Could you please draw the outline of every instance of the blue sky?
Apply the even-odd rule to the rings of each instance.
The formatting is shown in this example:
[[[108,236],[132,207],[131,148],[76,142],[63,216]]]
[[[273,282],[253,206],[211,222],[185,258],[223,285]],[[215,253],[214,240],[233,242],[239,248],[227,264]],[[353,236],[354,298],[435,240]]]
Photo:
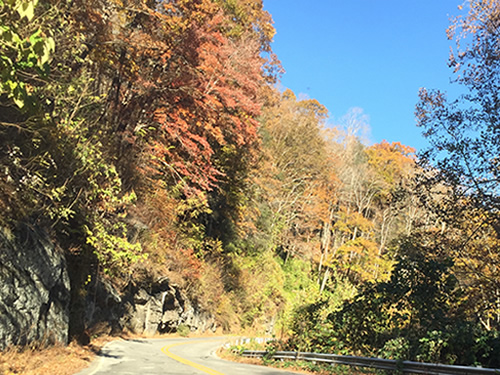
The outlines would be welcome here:
[[[427,145],[415,123],[414,111],[418,98],[418,90],[422,87],[449,90],[452,73],[447,64],[451,42],[447,39],[446,32],[450,17],[460,14],[458,7],[464,0],[264,0],[264,9],[270,12],[274,19],[277,32],[272,45],[286,72],[281,79],[282,88],[291,88],[297,95],[302,94],[315,99],[327,107],[331,114],[331,123],[336,124],[353,107],[361,108],[368,117],[371,130],[369,141],[373,143],[383,141],[398,142],[421,149]]]

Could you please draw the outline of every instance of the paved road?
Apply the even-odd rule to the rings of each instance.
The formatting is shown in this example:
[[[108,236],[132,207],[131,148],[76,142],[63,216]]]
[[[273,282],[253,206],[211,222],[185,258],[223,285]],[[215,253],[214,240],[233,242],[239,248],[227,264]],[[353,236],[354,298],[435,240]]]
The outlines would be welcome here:
[[[177,338],[175,339],[154,339],[120,340],[109,343],[103,348],[101,353],[88,369],[84,370],[75,375],[100,375],[104,374],[123,375],[139,374],[144,375],[156,375],[173,374],[182,375],[186,374],[199,375],[231,375],[235,374],[256,375],[289,375],[297,373],[269,368],[261,366],[241,364],[222,360],[216,357],[214,351],[227,340],[223,338],[205,339],[187,339]]]

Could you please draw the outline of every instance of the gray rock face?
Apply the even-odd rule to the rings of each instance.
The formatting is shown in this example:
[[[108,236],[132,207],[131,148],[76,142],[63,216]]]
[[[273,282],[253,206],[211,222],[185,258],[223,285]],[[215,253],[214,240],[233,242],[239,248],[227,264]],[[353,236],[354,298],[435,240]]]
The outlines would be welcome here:
[[[87,336],[96,327],[106,327],[97,333],[119,333],[126,328],[138,333],[152,334],[174,332],[181,323],[188,326],[191,331],[215,330],[216,324],[213,317],[188,300],[179,287],[171,284],[166,278],[143,285],[130,284],[125,290],[119,293],[109,282],[98,277],[96,270],[84,270],[92,274],[92,282],[87,286],[83,298],[76,301],[71,299],[71,287],[67,264],[64,254],[58,250],[42,230],[25,225],[14,234],[0,227],[0,351],[10,345],[24,345],[34,342],[49,344],[58,342],[67,343],[71,327],[73,336],[82,333]],[[70,302],[79,308],[71,310]],[[75,320],[76,310],[79,318]]]
[[[26,225],[13,235],[0,227],[0,350],[9,345],[24,345],[35,341],[44,342],[49,344],[57,342],[68,343],[70,291],[70,283],[64,257],[52,244],[45,233],[40,230]]]
[[[215,331],[216,327],[215,319],[209,314],[203,311],[188,300],[178,286],[169,283],[168,279],[164,278],[148,286],[130,284],[125,290],[120,297],[110,285],[103,281],[96,291],[98,298],[93,298],[91,293],[87,305],[87,326],[91,327],[103,321],[108,321],[112,331],[118,331],[125,328],[137,333],[151,335],[158,333],[164,333],[175,332],[180,324],[184,324],[192,331],[204,332],[208,330]]]
[[[208,314],[203,312],[195,305],[190,302],[177,286],[170,284],[166,278],[155,283],[149,292],[141,288],[134,295],[133,303],[127,303],[126,306],[127,313],[124,317],[124,324],[134,331],[147,334],[175,332],[178,326],[183,324],[189,327],[191,331],[199,331],[203,332],[209,330],[215,331],[216,327],[215,320]]]

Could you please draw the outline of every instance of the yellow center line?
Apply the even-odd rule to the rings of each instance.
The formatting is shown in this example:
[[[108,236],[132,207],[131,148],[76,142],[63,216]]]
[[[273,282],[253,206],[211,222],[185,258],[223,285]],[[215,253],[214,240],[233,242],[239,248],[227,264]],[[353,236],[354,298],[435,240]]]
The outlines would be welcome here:
[[[164,347],[161,349],[163,353],[167,355],[169,357],[179,362],[197,369],[211,375],[225,375],[222,373],[214,370],[186,359],[174,354],[170,352],[170,349],[177,346],[192,344],[192,342],[183,342],[185,343],[180,343],[168,345]],[[212,340],[207,340],[210,341],[214,341]]]

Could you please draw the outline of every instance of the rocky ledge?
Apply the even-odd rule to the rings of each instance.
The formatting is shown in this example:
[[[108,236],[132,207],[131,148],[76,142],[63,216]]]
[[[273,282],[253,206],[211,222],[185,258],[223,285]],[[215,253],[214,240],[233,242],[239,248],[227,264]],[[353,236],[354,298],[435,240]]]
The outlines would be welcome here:
[[[86,304],[87,308],[86,322],[88,327],[98,326],[100,322],[108,322],[110,332],[117,332],[126,329],[136,333],[150,335],[175,332],[180,325],[185,325],[192,331],[204,332],[209,330],[215,331],[217,326],[214,318],[189,300],[178,286],[169,282],[168,278],[163,278],[147,285],[131,283],[125,288],[123,292],[119,294],[108,282],[100,282],[95,285],[95,294],[89,293]]]
[[[215,331],[216,323],[213,317],[199,308],[197,304],[189,300],[180,288],[165,278],[152,282],[139,284],[132,282],[123,290],[117,291],[110,282],[99,278],[97,274],[92,275],[92,282],[85,286],[85,293],[71,293],[70,275],[64,253],[53,244],[46,233],[35,226],[23,225],[15,234],[0,227],[0,351],[11,345],[24,345],[35,342],[44,344],[67,343],[70,333],[76,337],[84,337],[86,342],[92,332],[116,334],[126,330],[141,334],[154,335],[152,334],[175,332],[180,325],[185,325],[192,331]]]

